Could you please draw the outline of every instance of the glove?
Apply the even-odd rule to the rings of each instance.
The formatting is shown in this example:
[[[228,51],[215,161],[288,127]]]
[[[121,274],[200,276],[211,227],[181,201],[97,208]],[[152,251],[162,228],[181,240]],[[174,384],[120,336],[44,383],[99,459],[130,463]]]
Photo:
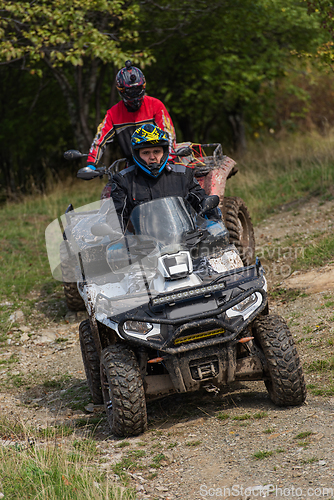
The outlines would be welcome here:
[[[96,170],[96,167],[92,164],[87,164],[86,166],[92,169],[92,170]]]
[[[203,216],[204,214],[208,214],[214,211],[217,207],[219,203],[219,197],[216,195],[207,195],[200,203],[201,210],[199,211],[199,215]]]
[[[202,215],[205,219],[214,220],[222,220],[222,213],[219,207],[217,207],[210,210],[209,210]]]

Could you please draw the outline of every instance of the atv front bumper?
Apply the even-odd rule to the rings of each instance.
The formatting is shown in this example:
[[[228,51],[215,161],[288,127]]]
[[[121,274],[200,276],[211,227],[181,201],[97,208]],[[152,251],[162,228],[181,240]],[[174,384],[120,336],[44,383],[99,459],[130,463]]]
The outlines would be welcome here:
[[[176,297],[171,303],[169,294],[158,296],[160,302],[155,299],[148,304],[107,319],[103,323],[112,328],[117,327],[119,335],[131,344],[153,349],[160,352],[173,355],[212,346],[217,346],[221,344],[232,345],[237,342],[237,338],[265,308],[267,303],[266,283],[261,265],[259,264],[224,273],[219,278],[219,283],[225,284],[221,289],[207,291],[210,285],[202,287],[203,293],[193,298]],[[155,326],[156,334],[148,336],[129,333],[127,326],[131,322],[147,323]],[[242,304],[254,301],[249,307],[242,310]]]

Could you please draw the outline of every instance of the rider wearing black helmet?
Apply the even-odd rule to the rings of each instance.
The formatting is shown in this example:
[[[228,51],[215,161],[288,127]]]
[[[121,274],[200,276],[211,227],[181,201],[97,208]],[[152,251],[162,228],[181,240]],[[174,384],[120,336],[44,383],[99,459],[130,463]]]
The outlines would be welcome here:
[[[146,81],[144,75],[140,69],[132,66],[130,61],[126,61],[125,66],[116,74],[116,88],[128,111],[133,112],[137,111],[140,107],[143,101],[145,94]]]
[[[166,132],[153,124],[145,124],[137,129],[132,136],[131,140],[133,164],[114,176],[111,188],[111,196],[124,229],[134,206],[158,198],[172,196],[181,197],[188,200],[197,212],[201,209],[203,201],[207,196],[194,177],[194,170],[181,164],[168,163],[168,136]]]
[[[128,160],[132,160],[131,137],[134,132],[139,126],[150,123],[156,125],[167,133],[170,152],[175,142],[175,130],[170,116],[163,103],[158,99],[145,95],[146,80],[142,72],[139,68],[132,66],[131,61],[126,61],[125,66],[117,73],[116,80],[116,87],[122,100],[108,110],[104,119],[98,128],[97,133],[91,146],[87,161],[88,166],[94,169],[101,157],[107,144],[113,141],[116,135],[123,154]]]

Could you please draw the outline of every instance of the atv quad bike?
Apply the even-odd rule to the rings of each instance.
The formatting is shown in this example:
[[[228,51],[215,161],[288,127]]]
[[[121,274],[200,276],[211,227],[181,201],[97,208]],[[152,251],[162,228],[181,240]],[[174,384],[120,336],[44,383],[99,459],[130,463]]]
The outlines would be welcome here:
[[[55,277],[62,280],[61,266],[72,267],[70,278],[76,277],[77,288],[90,318],[80,324],[80,344],[88,383],[94,403],[104,403],[111,431],[116,436],[138,435],[147,429],[146,401],[171,394],[196,391],[204,387],[209,391],[218,391],[220,386],[227,386],[235,381],[263,380],[272,401],[279,406],[301,405],[305,400],[306,392],[302,368],[293,338],[284,320],[280,316],[268,314],[267,287],[263,269],[258,259],[254,265],[244,266],[234,245],[229,242],[229,234],[221,220],[208,220],[200,216],[182,198],[170,197],[153,200],[138,206],[133,210],[126,232],[122,233],[112,199],[100,201],[77,210],[72,208],[62,217],[63,229],[56,220],[46,230],[46,240],[51,268]],[[59,249],[63,243],[64,234],[66,238],[67,257],[61,263]],[[91,175],[84,168],[79,175]]]

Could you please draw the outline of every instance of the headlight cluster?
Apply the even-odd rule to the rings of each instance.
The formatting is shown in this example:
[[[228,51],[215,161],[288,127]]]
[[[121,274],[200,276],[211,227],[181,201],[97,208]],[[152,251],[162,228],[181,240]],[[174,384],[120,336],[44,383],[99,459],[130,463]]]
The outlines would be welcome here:
[[[226,311],[226,315],[230,318],[237,316],[242,316],[245,321],[252,313],[254,311],[262,304],[263,299],[261,293],[255,292],[245,299]]]
[[[153,329],[153,325],[151,323],[136,321],[129,320],[124,322],[123,328],[126,334],[139,334],[144,335],[148,333]]]
[[[254,293],[242,301],[231,308],[234,311],[242,313],[244,311],[249,307],[253,305],[257,300],[256,294]]]
[[[203,295],[226,288],[224,283],[219,284],[211,285],[199,288],[196,288],[186,291],[175,293],[158,298],[152,299],[152,305],[159,305],[164,304],[173,303],[178,300],[182,300],[187,298],[191,298],[196,296]]]

